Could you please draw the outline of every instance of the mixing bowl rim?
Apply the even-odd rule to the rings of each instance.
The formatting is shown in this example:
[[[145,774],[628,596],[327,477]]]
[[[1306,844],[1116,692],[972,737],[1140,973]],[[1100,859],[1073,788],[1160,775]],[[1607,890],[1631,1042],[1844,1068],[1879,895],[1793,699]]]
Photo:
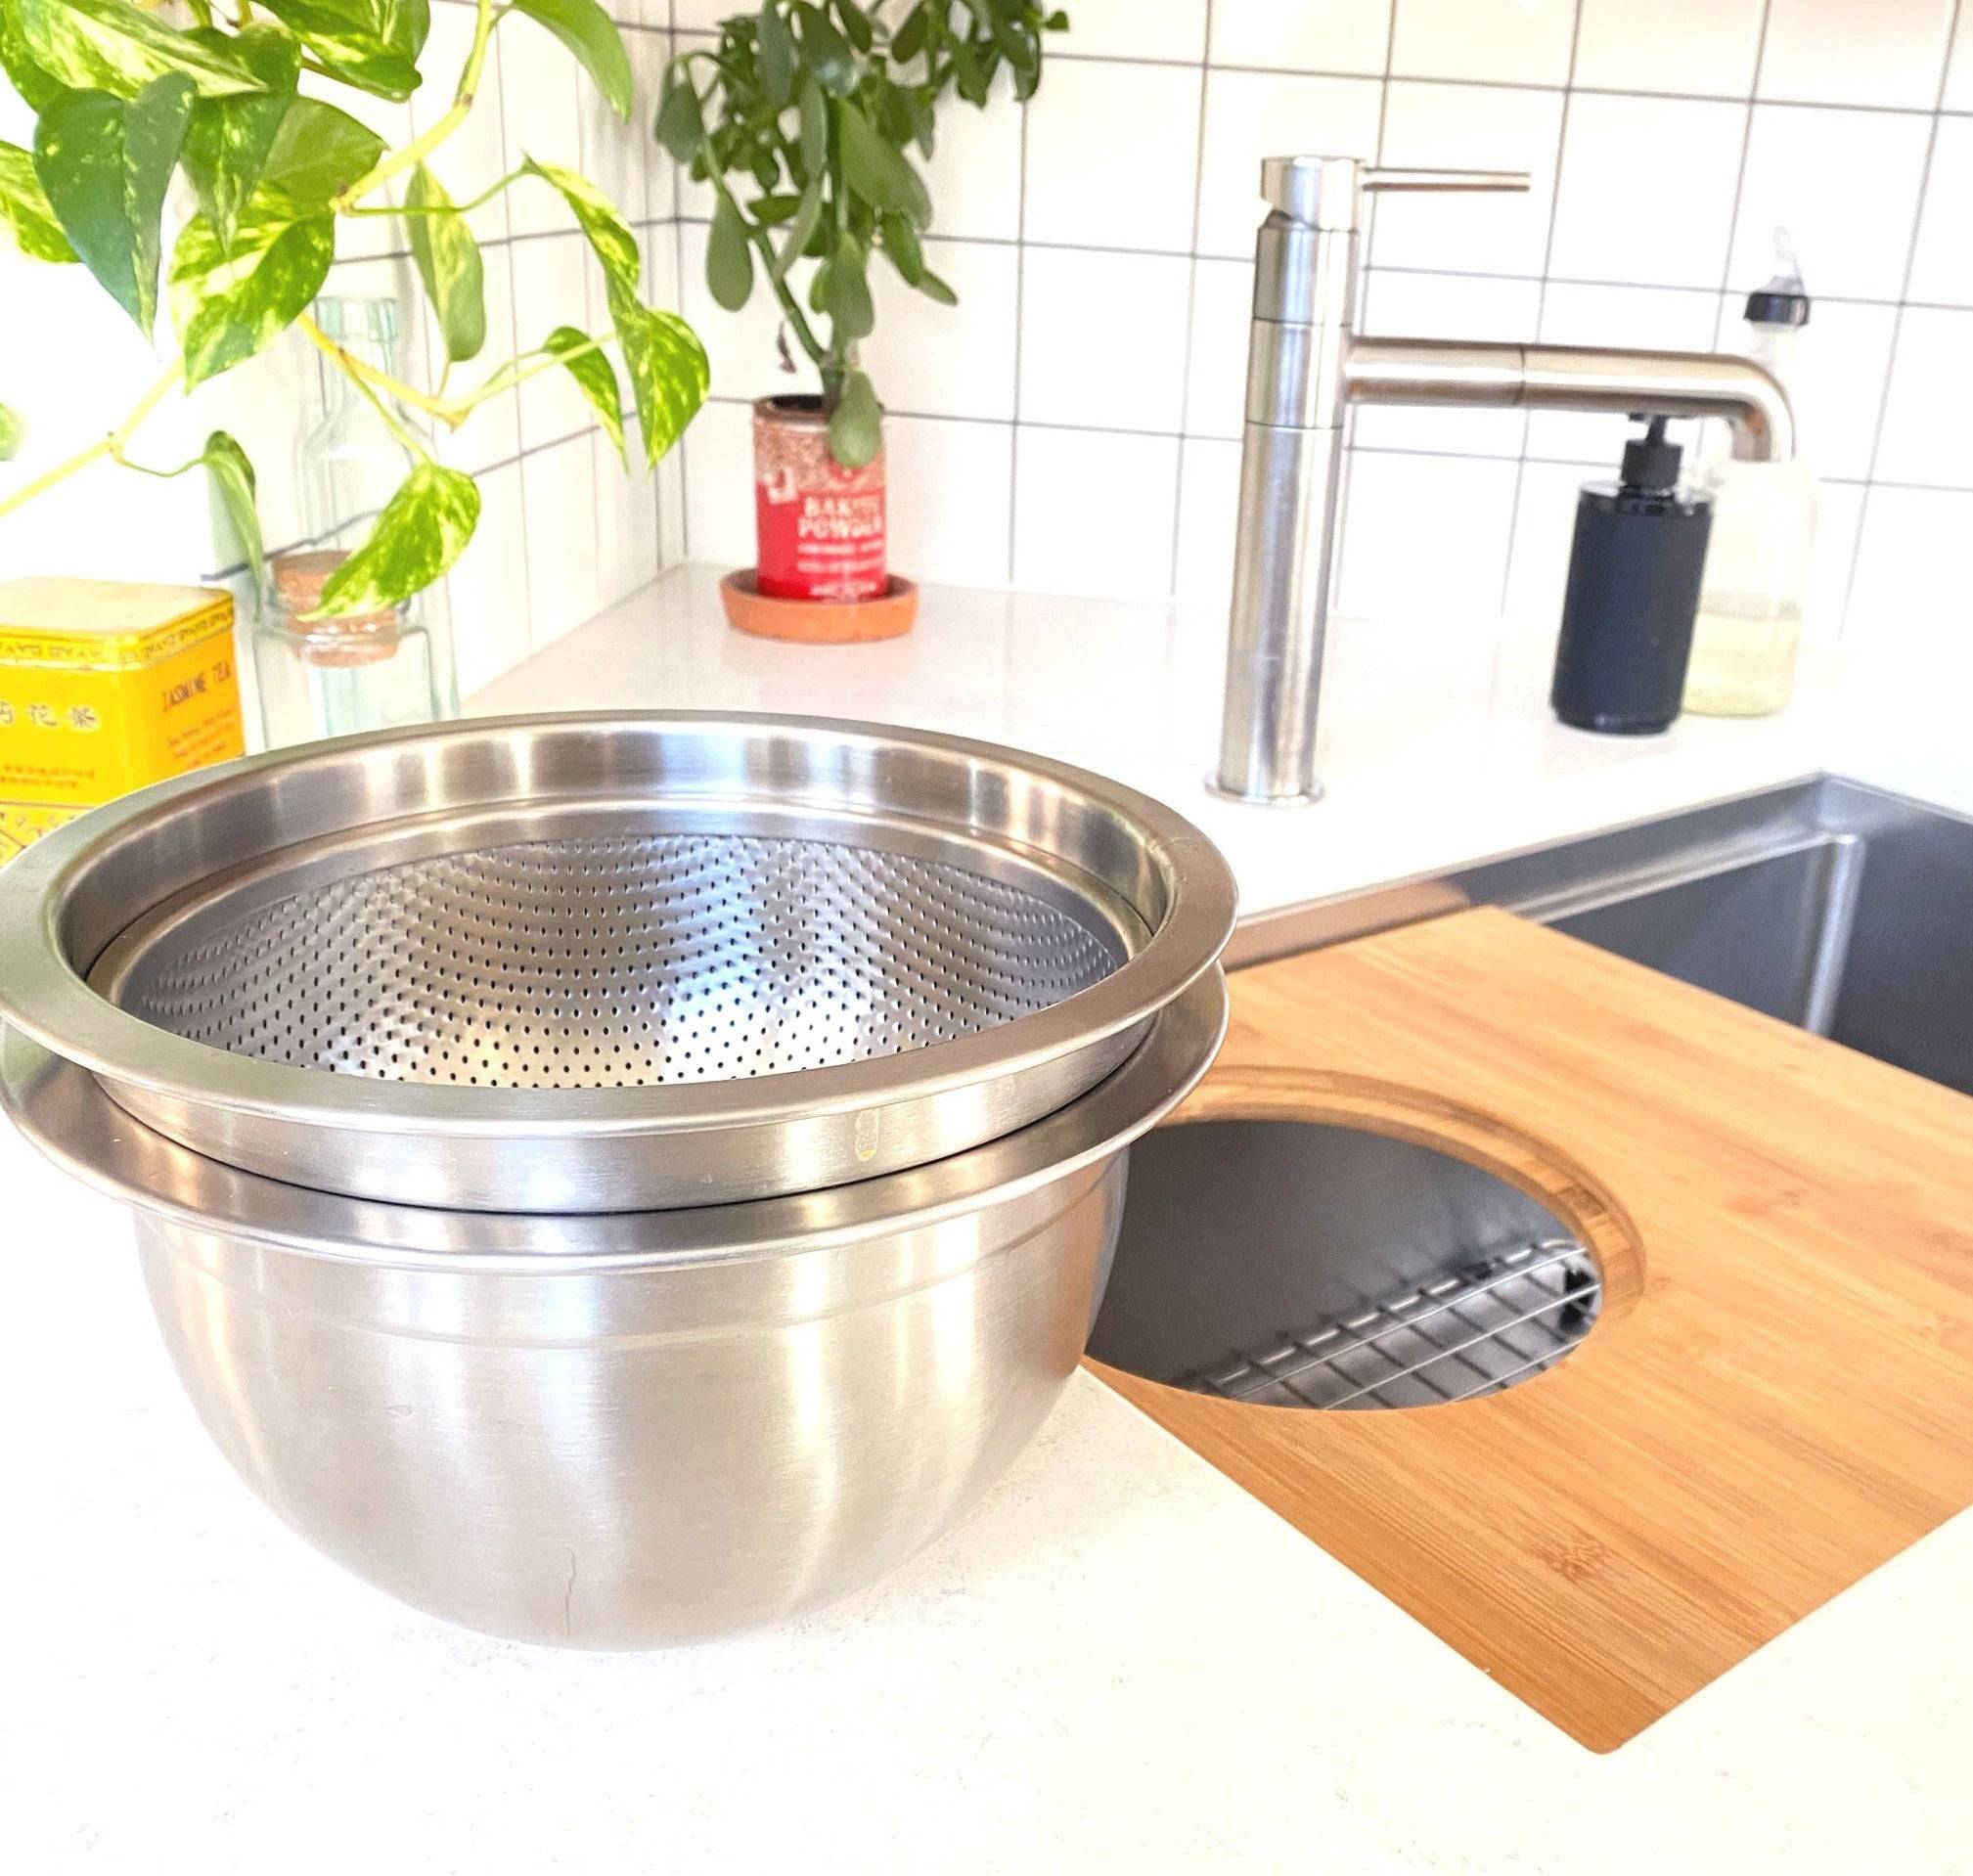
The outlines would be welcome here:
[[[252,755],[170,780],[95,810],[47,835],[16,860],[0,904],[0,1017],[57,1054],[149,1098],[291,1126],[415,1134],[436,1139],[641,1136],[748,1127],[924,1099],[1040,1068],[1143,1023],[1210,968],[1233,929],[1235,885],[1224,857],[1191,822],[1148,795],[1075,765],[947,733],[832,718],[720,711],[608,711],[485,717],[384,731]],[[949,1041],[829,1066],[753,1077],[605,1088],[511,1088],[371,1078],[269,1061],[182,1037],[120,1007],[88,981],[103,954],[172,895],[133,911],[85,960],[70,960],[61,924],[78,888],[151,823],[263,784],[270,774],[298,775],[423,745],[452,748],[530,735],[594,735],[611,732],[829,739],[874,752],[887,745],[1027,777],[1124,820],[1159,875],[1169,904],[1142,946],[1099,981],[1053,1005]],[[1107,886],[1070,859],[987,828],[918,816],[921,826]],[[914,818],[886,804],[760,794],[738,799],[738,809],[804,807],[840,822]],[[404,807],[369,825],[384,829],[418,818],[418,808]],[[713,807],[732,796],[685,790],[678,803]],[[456,804],[463,812],[501,805],[483,798]],[[578,792],[541,798],[574,803],[588,798]]]
[[[1163,1119],[1204,1077],[1226,1034],[1231,1005],[1224,972],[1214,963],[1153,1019],[1148,1034],[1123,1064],[1072,1101],[1040,1120],[954,1155],[851,1184],[806,1192],[701,1207],[611,1213],[545,1214],[447,1211],[368,1199],[286,1184],[202,1155],[128,1116],[86,1070],[17,1030],[0,1029],[0,1107],[44,1154],[89,1185],[142,1213],[196,1230],[315,1258],[378,1268],[529,1275],[687,1268],[813,1253],[927,1226],[1013,1199],[1109,1158]],[[654,1248],[622,1241],[640,1231],[670,1240]],[[501,1248],[461,1248],[491,1237],[509,1241]]]

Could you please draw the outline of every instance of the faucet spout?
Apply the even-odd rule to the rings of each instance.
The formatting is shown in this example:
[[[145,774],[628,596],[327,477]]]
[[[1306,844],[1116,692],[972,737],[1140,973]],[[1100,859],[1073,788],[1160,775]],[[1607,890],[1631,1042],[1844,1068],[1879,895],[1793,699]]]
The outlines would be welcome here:
[[[1769,372],[1751,360],[1727,355],[1637,349],[1352,337],[1343,363],[1347,394],[1353,402],[1596,411],[1724,419],[1730,426],[1735,458],[1767,462],[1788,461],[1795,451],[1794,419],[1784,388]]]
[[[1359,241],[1366,196],[1396,190],[1516,190],[1528,187],[1525,174],[1370,169],[1350,156],[1269,157],[1262,167],[1262,193],[1272,209],[1258,229],[1236,541],[1219,759],[1208,785],[1234,800],[1294,806],[1318,798],[1317,731],[1347,410],[1351,402],[1560,409],[1724,419],[1731,427],[1734,455],[1751,461],[1786,461],[1795,449],[1793,416],[1781,384],[1753,361],[1725,355],[1605,348],[1360,337],[1353,329],[1360,278]]]

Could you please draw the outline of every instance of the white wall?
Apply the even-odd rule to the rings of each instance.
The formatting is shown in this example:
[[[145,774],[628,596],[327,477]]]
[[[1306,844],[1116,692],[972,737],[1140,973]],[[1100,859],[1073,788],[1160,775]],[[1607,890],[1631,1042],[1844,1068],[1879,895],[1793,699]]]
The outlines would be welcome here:
[[[1792,228],[1816,307],[1805,340],[1804,441],[1825,486],[1813,635],[1820,640],[1941,602],[1964,636],[1963,582],[1973,513],[1973,1],[1931,0],[1075,0],[1035,103],[985,116],[948,106],[935,171],[933,263],[960,290],[956,312],[890,291],[867,360],[889,406],[894,563],[920,578],[1224,604],[1227,592],[1259,157],[1282,150],[1357,153],[1388,162],[1528,168],[1530,197],[1384,200],[1368,249],[1368,332],[1700,347],[1733,343],[1742,296],[1769,274],[1772,226]],[[1360,412],[1339,581],[1346,609],[1423,621],[1458,615],[1447,656],[1491,658],[1466,624],[1477,608],[1524,621],[1533,656],[1554,625],[1577,484],[1615,466],[1622,422],[1544,413]],[[781,385],[765,308],[733,320],[703,290],[704,202],[686,189],[680,238],[684,304],[713,353],[715,399],[687,436],[687,554],[734,563],[751,557],[745,399]],[[676,24],[688,34],[731,9],[717,0],[678,0]]]
[[[478,472],[484,508],[474,543],[430,605],[449,618],[462,690],[470,691],[653,576],[683,527],[677,461],[626,478],[578,395],[554,373],[485,405],[439,449],[444,459]],[[480,102],[469,123],[434,156],[433,166],[456,200],[472,196],[528,155],[572,165],[598,182],[640,229],[656,304],[676,304],[673,167],[648,134],[669,40],[669,0],[610,0],[633,59],[639,93],[630,124],[618,124],[569,55],[526,17],[500,24]],[[0,473],[2,493],[116,424],[161,367],[125,316],[79,267],[45,267],[9,251],[0,252],[0,399],[23,414],[27,445]],[[0,579],[34,572],[196,582],[227,574],[202,476],[157,483],[102,464],[0,522]],[[521,182],[475,215],[486,270],[490,334],[483,357],[454,372],[465,384],[564,320],[593,330],[606,321],[595,265],[552,190]],[[295,340],[163,407],[131,448],[137,460],[165,467],[187,459],[215,425],[237,433],[257,466],[269,548],[297,537],[294,445],[319,387],[317,355]],[[421,94],[404,108],[334,88],[333,97],[397,145],[444,111],[471,35],[469,0],[437,0]],[[342,222],[327,291],[423,301],[398,221]],[[32,118],[0,79],[0,139],[28,144]],[[412,381],[427,383],[431,331],[409,333],[402,361]]]

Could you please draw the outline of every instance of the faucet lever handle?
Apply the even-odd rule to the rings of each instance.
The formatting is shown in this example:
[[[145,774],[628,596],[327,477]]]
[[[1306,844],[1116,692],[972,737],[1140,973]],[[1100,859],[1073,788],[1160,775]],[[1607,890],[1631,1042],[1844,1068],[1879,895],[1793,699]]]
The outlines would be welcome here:
[[[1365,191],[1398,193],[1457,192],[1526,193],[1532,182],[1528,171],[1444,168],[1413,168],[1371,166],[1363,171],[1361,186]]]
[[[1261,194],[1273,209],[1292,221],[1320,230],[1350,231],[1360,227],[1364,192],[1485,191],[1525,193],[1531,185],[1528,172],[1424,168],[1413,169],[1371,166],[1352,156],[1299,156],[1267,157],[1261,165]]]

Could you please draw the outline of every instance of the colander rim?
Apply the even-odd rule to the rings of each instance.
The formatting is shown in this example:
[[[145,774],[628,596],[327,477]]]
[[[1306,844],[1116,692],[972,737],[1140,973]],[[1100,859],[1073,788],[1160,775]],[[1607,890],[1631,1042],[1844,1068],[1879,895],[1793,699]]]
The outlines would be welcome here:
[[[538,1139],[676,1134],[770,1125],[792,1114],[843,1113],[952,1093],[990,1078],[1017,1075],[1143,1023],[1187,989],[1220,955],[1235,921],[1235,884],[1225,859],[1192,823],[1150,796],[1072,764],[948,733],[832,718],[720,711],[597,711],[474,718],[384,731],[250,755],[164,782],[94,810],[37,841],[10,865],[0,899],[0,1017],[56,1054],[151,1099],[308,1128]],[[815,739],[874,754],[894,748],[1047,785],[1128,824],[1170,902],[1141,948],[1099,981],[1050,1005],[964,1036],[900,1052],[760,1076],[624,1087],[528,1088],[378,1079],[259,1059],[175,1034],[116,1005],[87,981],[106,947],[168,894],[135,910],[78,964],[62,935],[67,909],[88,877],[148,827],[289,776],[302,786],[310,776],[428,745],[430,756],[529,737],[601,737],[673,732],[693,737]],[[976,823],[951,831],[1019,847]],[[849,815],[856,803],[816,801],[818,810]],[[409,805],[378,821],[380,827],[419,812]],[[761,795],[759,806],[784,807],[790,797]]]

